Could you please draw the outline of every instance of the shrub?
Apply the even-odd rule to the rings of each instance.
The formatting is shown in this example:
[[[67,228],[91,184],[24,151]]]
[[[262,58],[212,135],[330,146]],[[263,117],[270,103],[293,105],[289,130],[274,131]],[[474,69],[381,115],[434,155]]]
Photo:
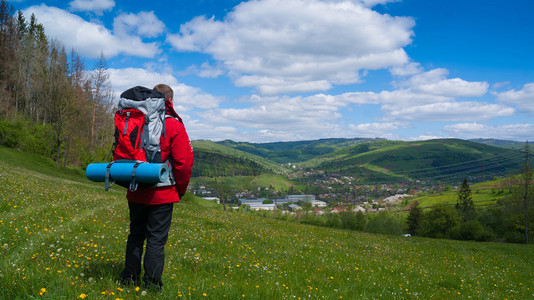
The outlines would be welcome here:
[[[339,213],[328,213],[330,214],[326,214],[326,226],[336,228],[340,228],[342,227],[342,223],[341,218]]]
[[[479,220],[483,227],[492,232],[499,237],[503,237],[508,227],[506,217],[504,211],[500,208],[491,208],[487,209],[479,211]]]
[[[367,223],[367,217],[361,212],[356,213],[352,212],[340,212],[339,216],[341,220],[341,224],[342,228],[353,230],[364,230]]]
[[[440,238],[446,237],[450,229],[456,226],[459,222],[459,217],[455,207],[439,204],[434,206],[431,210],[423,215],[421,227],[421,235],[429,237]]]
[[[484,230],[483,226],[479,222],[475,220],[471,220],[463,223],[452,228],[449,233],[450,238],[462,240],[485,241],[489,239],[490,235]]]
[[[33,123],[29,121],[25,121],[21,120],[13,122],[2,120],[0,123],[0,144],[10,148],[15,148],[22,151],[42,155],[51,158],[54,153],[54,143],[55,139],[52,127],[49,124]]]
[[[324,226],[325,224],[324,218],[320,217],[322,216],[317,216],[314,214],[302,214],[302,218],[300,222],[306,224],[314,225],[319,226]],[[328,224],[325,225],[329,226]]]
[[[0,123],[0,145],[3,145],[7,147],[14,148],[18,148],[23,135],[22,133],[23,129],[23,125],[21,121],[13,123],[3,120]]]
[[[23,132],[23,136],[20,142],[20,147],[22,151],[27,152],[38,154],[48,157],[52,157],[54,155],[55,139],[53,130],[50,124],[26,123],[25,128],[26,128]]]
[[[395,235],[401,235],[403,226],[397,219],[390,215],[386,213],[379,213],[379,214],[370,219],[367,227],[367,231],[374,233],[386,234]]]

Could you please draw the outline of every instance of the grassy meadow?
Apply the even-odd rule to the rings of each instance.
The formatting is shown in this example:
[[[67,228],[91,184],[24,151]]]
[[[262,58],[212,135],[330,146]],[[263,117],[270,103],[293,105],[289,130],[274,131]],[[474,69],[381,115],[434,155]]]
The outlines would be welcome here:
[[[339,299],[534,299],[534,247],[525,245],[465,242],[396,236],[387,236],[310,226],[239,212],[229,212],[199,204],[201,199],[175,205],[173,221],[167,246],[163,289],[161,293],[146,292],[140,287],[123,287],[116,283],[122,267],[128,228],[128,215],[124,189],[114,186],[106,193],[102,184],[91,183],[74,171],[62,172],[52,162],[0,147],[0,299],[7,299],[298,299],[310,298]]]
[[[486,207],[490,207],[496,205],[498,200],[510,195],[508,189],[502,187],[503,185],[503,179],[497,179],[497,180],[470,185],[472,199],[477,208]],[[436,204],[443,203],[453,205],[457,204],[458,194],[458,189],[451,189],[451,190],[418,197],[413,199],[413,201],[418,201],[421,207],[426,208],[430,208]]]

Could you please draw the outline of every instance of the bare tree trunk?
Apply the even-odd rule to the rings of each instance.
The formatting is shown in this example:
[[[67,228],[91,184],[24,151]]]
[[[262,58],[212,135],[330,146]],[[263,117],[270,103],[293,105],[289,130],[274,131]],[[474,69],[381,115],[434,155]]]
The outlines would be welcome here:
[[[68,138],[67,137],[65,144],[65,148],[63,162],[63,168],[66,168],[66,163],[67,163],[69,147],[70,143],[70,139]]]
[[[92,118],[91,135],[91,142],[90,144],[92,149],[94,145],[94,134],[95,128],[96,110],[96,98],[93,103],[93,113]]]

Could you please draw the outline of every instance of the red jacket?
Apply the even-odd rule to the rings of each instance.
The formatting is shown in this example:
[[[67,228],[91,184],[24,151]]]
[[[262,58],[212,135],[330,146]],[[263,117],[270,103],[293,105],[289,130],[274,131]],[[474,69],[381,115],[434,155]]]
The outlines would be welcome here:
[[[170,186],[155,188],[139,188],[134,192],[128,191],[126,196],[128,201],[137,203],[153,205],[180,202],[180,195],[185,194],[190,180],[193,163],[193,150],[187,133],[181,119],[175,111],[171,103],[168,99],[166,102],[167,114],[175,118],[166,118],[165,123],[165,135],[161,134],[160,145],[162,157],[162,161],[166,161],[170,157],[172,158],[173,172],[176,183],[174,186]]]

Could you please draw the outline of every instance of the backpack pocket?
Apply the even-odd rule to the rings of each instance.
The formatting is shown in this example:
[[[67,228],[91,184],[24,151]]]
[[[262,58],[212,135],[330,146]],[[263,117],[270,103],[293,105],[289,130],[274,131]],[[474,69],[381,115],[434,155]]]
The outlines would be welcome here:
[[[114,160],[123,159],[146,161],[144,146],[147,137],[143,137],[143,134],[146,121],[146,117],[144,113],[136,109],[121,109],[116,112],[115,117],[115,139]]]

